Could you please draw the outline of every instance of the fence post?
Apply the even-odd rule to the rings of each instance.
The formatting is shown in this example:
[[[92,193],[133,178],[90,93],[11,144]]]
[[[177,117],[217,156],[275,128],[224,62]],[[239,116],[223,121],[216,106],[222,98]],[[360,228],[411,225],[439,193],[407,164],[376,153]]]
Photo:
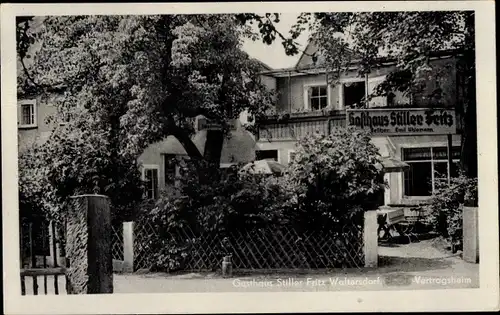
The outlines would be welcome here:
[[[123,272],[133,272],[134,250],[134,235],[133,230],[134,226],[134,222],[130,221],[131,222],[123,222],[123,251],[124,255]]]
[[[479,248],[478,225],[478,207],[470,207],[464,206],[462,212],[463,210],[463,260],[472,263],[477,263],[479,260]]]
[[[108,197],[100,195],[80,195],[72,197],[72,201],[68,211],[66,235],[66,258],[68,263],[66,277],[68,294],[105,293],[113,293],[113,273],[112,262],[111,233],[112,230],[109,201]]]
[[[377,267],[378,263],[378,246],[377,223],[377,214],[376,210],[370,210],[364,212],[364,224],[363,235],[364,247],[365,267]]]

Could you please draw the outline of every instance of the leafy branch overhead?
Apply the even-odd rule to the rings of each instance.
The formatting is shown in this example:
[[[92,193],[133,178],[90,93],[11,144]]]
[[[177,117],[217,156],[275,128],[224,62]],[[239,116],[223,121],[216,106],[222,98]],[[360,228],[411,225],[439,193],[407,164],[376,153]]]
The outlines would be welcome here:
[[[194,118],[203,115],[225,126],[244,110],[257,115],[271,105],[272,95],[258,79],[262,64],[248,56],[241,48],[243,38],[256,35],[252,28],[233,15],[199,15],[111,16],[51,16],[34,26],[32,19],[23,20],[17,25],[19,61],[25,65],[18,77],[18,98],[37,95],[56,107],[56,114],[48,119],[56,126],[61,122],[67,122],[64,127],[56,128],[44,146],[35,147],[35,151],[43,156],[38,165],[51,182],[47,187],[59,198],[66,198],[75,193],[76,188],[117,197],[115,203],[141,197],[135,188],[127,198],[120,199],[126,186],[140,186],[136,159],[148,145],[173,134],[191,157],[200,158],[204,156],[216,161],[220,158],[220,146],[207,144],[203,153],[190,139],[194,131]],[[221,142],[224,134],[217,134],[213,142]]]

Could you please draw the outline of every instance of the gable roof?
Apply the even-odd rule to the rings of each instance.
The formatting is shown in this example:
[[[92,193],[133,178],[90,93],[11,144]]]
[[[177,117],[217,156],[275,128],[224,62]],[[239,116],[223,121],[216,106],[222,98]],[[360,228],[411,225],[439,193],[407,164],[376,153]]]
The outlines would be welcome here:
[[[307,44],[305,48],[302,52],[294,68],[299,69],[308,69],[312,67],[319,67],[324,66],[325,62],[324,56],[320,52],[319,46],[315,44],[314,40],[309,39]],[[359,59],[359,56],[355,56],[352,50],[347,48],[344,54],[347,55],[351,55],[352,60]],[[313,61],[312,55],[316,54],[317,59]]]
[[[319,48],[315,45],[311,39],[309,39],[305,49],[304,49],[295,65],[295,68],[299,68],[302,66],[309,65],[312,61],[312,57],[309,56],[314,53],[318,52]]]

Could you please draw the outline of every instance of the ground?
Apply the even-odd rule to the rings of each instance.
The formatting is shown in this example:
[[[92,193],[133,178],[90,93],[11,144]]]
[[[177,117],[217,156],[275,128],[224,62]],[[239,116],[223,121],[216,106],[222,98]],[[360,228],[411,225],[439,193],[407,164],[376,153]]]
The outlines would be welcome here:
[[[214,273],[193,273],[178,275],[173,275],[157,273],[141,274],[114,274],[114,293],[172,293],[195,292],[227,292],[298,291],[339,291],[372,290],[432,289],[449,288],[479,288],[479,265],[464,262],[458,254],[454,255],[441,249],[436,239],[401,245],[379,246],[379,267],[367,270],[344,270],[325,272],[292,273],[249,275],[235,275],[231,278],[224,278]],[[30,280],[26,278],[26,285],[28,294],[32,293]],[[38,280],[40,287],[39,292],[43,294],[43,277]],[[49,295],[53,290],[52,280],[49,280]],[[61,278],[59,287],[64,288],[64,279]]]

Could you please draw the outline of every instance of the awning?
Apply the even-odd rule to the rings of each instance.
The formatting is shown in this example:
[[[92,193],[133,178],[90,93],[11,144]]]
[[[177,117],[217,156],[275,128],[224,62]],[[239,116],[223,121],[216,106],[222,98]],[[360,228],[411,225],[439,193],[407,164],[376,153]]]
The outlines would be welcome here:
[[[381,161],[381,162],[384,172],[388,173],[395,172],[401,172],[409,169],[410,166],[406,163],[396,158],[390,157],[383,157]]]

